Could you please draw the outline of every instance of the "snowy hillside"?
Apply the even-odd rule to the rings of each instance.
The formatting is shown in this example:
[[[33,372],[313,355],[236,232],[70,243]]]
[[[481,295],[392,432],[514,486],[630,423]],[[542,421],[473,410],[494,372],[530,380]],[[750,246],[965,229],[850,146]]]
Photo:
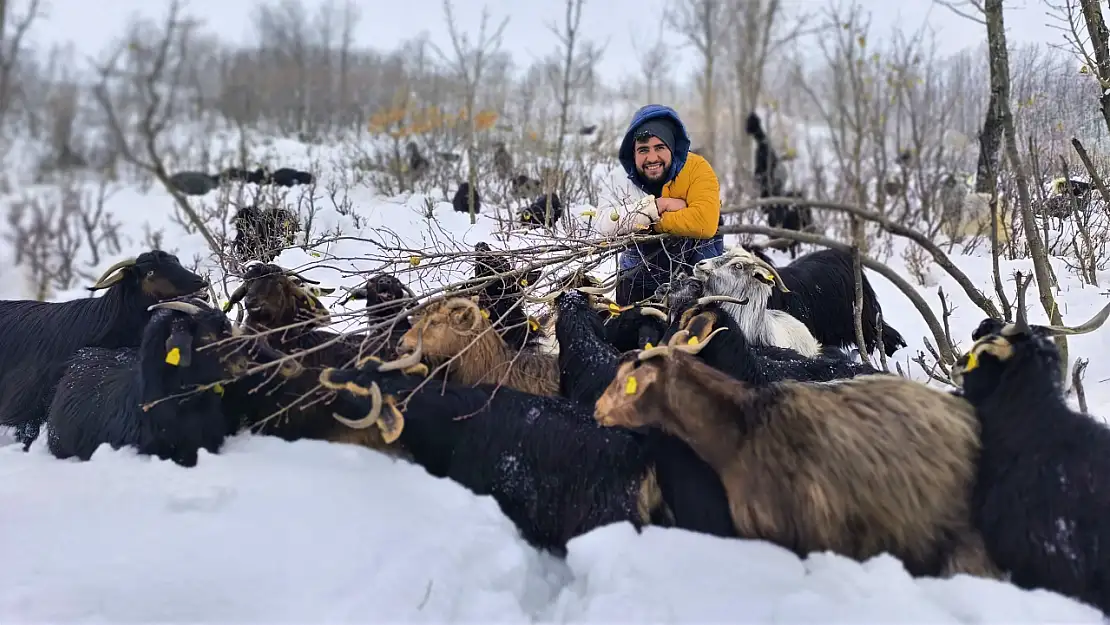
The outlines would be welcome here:
[[[895,559],[884,556],[862,564],[824,553],[802,560],[766,542],[722,539],[654,527],[639,535],[628,524],[605,527],[573,540],[565,563],[540,553],[524,543],[490,497],[475,497],[457,484],[428,476],[422,469],[355,446],[241,435],[191,469],[105,447],[88,463],[54,460],[39,442],[27,453],[0,440],[0,622],[491,622],[1100,623],[1098,611],[1046,591],[1026,592],[1000,582],[962,577],[946,580],[910,578]],[[352,181],[350,150],[273,141],[264,155],[275,166],[303,167],[320,176],[314,191],[294,187],[286,201],[313,215],[312,238],[329,240],[309,249],[289,249],[274,261],[334,288],[361,285],[360,271],[393,270],[419,293],[470,274],[469,262],[451,262],[450,254],[486,240],[495,248],[536,246],[541,235],[496,237],[497,219],[487,210],[472,224],[448,204],[417,195],[382,199],[364,182]],[[196,257],[223,299],[238,285],[213,263],[201,235],[185,233],[172,216],[173,199],[157,186],[148,192],[121,186],[103,206],[119,223],[120,252],[84,268],[96,276],[119,258],[145,251],[149,232],[164,231],[163,246],[190,265]],[[889,322],[910,342],[894,358],[913,378],[925,377],[910,360],[922,347],[927,328],[906,297],[879,275],[869,274]],[[1091,358],[1085,390],[1093,413],[1110,416],[1110,362],[1096,356],[1110,348],[1105,332],[1070,339],[1071,358]],[[951,332],[963,349],[983,316],[948,276],[935,269],[921,295],[940,314],[935,288],[941,285],[954,303]],[[1067,323],[1085,321],[1106,303],[1100,288],[1082,288],[1060,260],[1055,267],[1064,289],[1058,296]],[[982,253],[952,257],[983,292],[992,292],[989,259]],[[27,298],[25,268],[6,259],[0,298]],[[52,188],[26,187],[0,199],[1,204],[58,192]],[[342,288],[324,300],[341,326],[348,325],[336,303]],[[82,281],[51,299],[85,297]],[[1025,261],[1002,266],[1003,272],[1031,268]],[[907,275],[897,249],[890,264]],[[1044,322],[1043,311],[1031,306],[1031,321]],[[191,203],[213,207],[216,193]],[[357,315],[362,302],[352,302],[345,310]]]

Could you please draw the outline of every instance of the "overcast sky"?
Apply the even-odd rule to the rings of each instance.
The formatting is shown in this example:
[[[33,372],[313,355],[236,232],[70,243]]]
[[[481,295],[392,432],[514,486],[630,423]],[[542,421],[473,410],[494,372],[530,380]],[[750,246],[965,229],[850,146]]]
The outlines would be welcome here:
[[[661,0],[587,0],[583,13],[583,36],[596,41],[609,41],[599,70],[604,78],[611,80],[636,71],[636,53],[631,38],[637,33],[648,45],[655,40],[665,2]],[[50,17],[36,29],[36,40],[72,41],[82,51],[93,55],[119,33],[129,14],[136,11],[154,18],[165,12],[166,0],[46,0]],[[524,0],[453,0],[462,27],[476,35],[483,5],[488,7],[495,23],[506,16],[510,19],[504,33],[503,45],[522,65],[551,51],[557,40],[544,24],[561,19],[565,8],[561,1],[531,2]],[[440,0],[361,0],[363,16],[355,36],[359,44],[386,50],[424,31],[447,46],[447,30]],[[880,38],[896,24],[912,30],[926,23],[937,32],[945,51],[955,52],[964,47],[977,45],[985,39],[985,27],[957,16],[948,9],[929,0],[857,0],[872,15],[873,38]],[[1064,43],[1060,33],[1045,25],[1054,21],[1046,15],[1048,0],[1008,0],[1005,17],[1011,42]],[[230,40],[244,40],[250,32],[249,19],[255,0],[187,0],[188,13],[205,17],[208,26]],[[819,8],[827,4],[826,0],[786,0],[798,6]],[[683,42],[678,34],[665,36],[679,49]],[[321,0],[304,0],[305,6],[314,7]],[[685,60],[693,57],[687,52],[680,52]],[[16,1],[17,10],[25,2]]]

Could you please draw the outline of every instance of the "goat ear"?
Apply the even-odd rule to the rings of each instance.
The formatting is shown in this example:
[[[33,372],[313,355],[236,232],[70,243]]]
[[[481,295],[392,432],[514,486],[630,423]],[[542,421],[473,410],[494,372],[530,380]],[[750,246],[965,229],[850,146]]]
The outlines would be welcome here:
[[[166,354],[164,361],[171,366],[189,367],[191,363],[192,345],[192,336],[188,332],[180,331],[175,331],[167,339],[165,343]]]
[[[476,309],[469,307],[460,307],[450,312],[451,318],[454,324],[468,327],[475,322],[474,316],[476,312]]]

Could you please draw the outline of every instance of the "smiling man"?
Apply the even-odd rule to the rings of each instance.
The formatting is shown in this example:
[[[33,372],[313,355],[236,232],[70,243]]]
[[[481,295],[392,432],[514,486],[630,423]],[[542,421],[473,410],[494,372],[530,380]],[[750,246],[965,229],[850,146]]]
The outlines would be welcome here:
[[[643,244],[622,253],[620,259],[620,277],[616,292],[617,304],[626,305],[648,298],[680,268],[690,273],[694,264],[701,260],[721,255],[724,251],[723,238],[717,231],[722,222],[720,212],[720,186],[715,173],[706,159],[691,152],[689,135],[676,111],[663,105],[650,104],[636,112],[622,142],[618,155],[626,177],[633,185],[621,184],[609,190],[613,204],[598,217],[598,229],[605,234],[623,234],[634,231],[671,235],[657,243]]]

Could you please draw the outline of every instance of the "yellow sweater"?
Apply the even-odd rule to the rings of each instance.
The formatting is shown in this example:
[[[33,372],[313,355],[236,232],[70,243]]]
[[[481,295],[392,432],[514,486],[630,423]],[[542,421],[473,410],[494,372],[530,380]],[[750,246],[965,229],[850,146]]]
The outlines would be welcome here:
[[[719,223],[721,206],[719,181],[709,162],[698,154],[690,153],[683,167],[675,178],[663,187],[662,197],[683,199],[687,205],[683,210],[664,212],[655,226],[657,232],[698,239],[710,239],[716,235]]]

